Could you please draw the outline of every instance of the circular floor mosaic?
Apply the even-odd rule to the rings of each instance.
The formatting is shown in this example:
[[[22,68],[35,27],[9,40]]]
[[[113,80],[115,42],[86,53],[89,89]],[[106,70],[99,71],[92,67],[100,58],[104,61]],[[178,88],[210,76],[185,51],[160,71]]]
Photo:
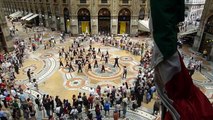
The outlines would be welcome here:
[[[121,59],[119,60],[126,61],[133,61],[133,58],[129,56],[123,56],[119,58]]]
[[[42,55],[41,54],[40,58],[45,59],[52,57],[53,57],[53,54],[51,53],[46,53]]]
[[[85,86],[86,82],[84,79],[80,78],[73,78],[69,80],[68,79],[65,83],[65,87],[68,89],[72,89],[70,90],[74,89],[83,88],[81,87]]]
[[[122,69],[118,67],[114,67],[113,64],[109,64],[111,63],[103,65],[105,66],[105,72],[102,72],[101,69],[102,64],[101,66],[100,64],[98,68],[92,68],[92,71],[88,71],[89,75],[100,77],[102,78],[103,77],[111,77],[112,78],[114,76],[118,75],[121,70]]]

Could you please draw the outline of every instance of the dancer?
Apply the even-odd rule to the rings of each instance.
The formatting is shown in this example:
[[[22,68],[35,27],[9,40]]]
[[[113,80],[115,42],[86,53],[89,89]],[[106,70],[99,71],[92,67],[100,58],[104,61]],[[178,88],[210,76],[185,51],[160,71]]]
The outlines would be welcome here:
[[[98,68],[98,63],[97,59],[95,59],[94,66],[94,68]]]
[[[65,67],[69,67],[69,64],[67,60],[65,66]]]
[[[105,72],[105,68],[104,63],[101,68],[101,73],[104,73]]]
[[[119,63],[118,62],[119,58],[117,56],[115,59],[114,68],[115,66],[119,67]]]
[[[106,53],[105,58],[105,64],[109,63],[108,62],[108,55]]]
[[[81,72],[82,72],[82,70],[81,61],[79,59],[78,64],[78,73]]]
[[[90,63],[88,63],[88,70],[92,71],[90,70],[92,70],[92,67]]]
[[[126,66],[124,66],[123,75],[123,77],[121,78],[126,79],[127,77],[127,70]]]
[[[100,48],[98,48],[98,53],[96,54],[100,54],[101,52]]]
[[[64,66],[62,60],[60,58],[59,63],[60,67],[63,67]]]
[[[30,83],[31,81],[31,69],[28,69],[27,74],[29,81]]]
[[[103,57],[104,59],[104,54],[102,53],[100,62],[101,60],[102,62]]]

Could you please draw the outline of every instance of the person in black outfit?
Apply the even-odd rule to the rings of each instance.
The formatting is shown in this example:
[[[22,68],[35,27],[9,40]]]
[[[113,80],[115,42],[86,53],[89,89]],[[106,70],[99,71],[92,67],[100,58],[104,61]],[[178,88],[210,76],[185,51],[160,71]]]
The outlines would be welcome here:
[[[78,64],[78,73],[81,72],[82,72],[82,70],[81,61],[79,59]]]
[[[15,71],[18,75],[19,73],[19,67],[17,63],[15,63],[14,66]]]
[[[124,66],[123,75],[123,79],[126,79],[127,75],[127,70],[126,66]]]
[[[94,68],[98,68],[98,62],[95,58],[94,67]]]
[[[105,64],[108,63],[108,55],[105,55]]]
[[[105,66],[103,65],[102,64],[101,73],[104,73],[105,71]]]
[[[53,113],[54,111],[54,98],[53,100],[52,96],[50,96],[50,106]]]
[[[101,52],[100,48],[98,48],[98,54],[102,53]]]
[[[61,68],[62,67],[64,66],[62,61],[61,58],[59,62]]]
[[[119,58],[117,56],[115,59],[114,67],[117,66],[119,67],[119,63],[118,62]]]
[[[102,62],[103,57],[104,59],[104,54],[102,53],[100,62],[101,60]]]
[[[88,65],[88,70],[92,70],[92,67],[90,63]]]
[[[30,69],[28,69],[27,74],[29,81],[30,83],[31,81],[31,73]]]

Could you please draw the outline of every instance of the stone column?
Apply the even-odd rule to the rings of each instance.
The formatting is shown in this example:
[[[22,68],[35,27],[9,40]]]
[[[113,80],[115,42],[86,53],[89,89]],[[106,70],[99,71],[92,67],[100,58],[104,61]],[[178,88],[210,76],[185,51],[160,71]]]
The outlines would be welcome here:
[[[49,19],[47,14],[46,13],[44,17],[45,19],[46,27],[49,27],[49,24],[48,19]]]
[[[210,55],[210,60],[213,61],[213,45],[212,43],[211,51],[209,57]]]
[[[54,14],[52,17],[52,24],[51,26],[53,29],[54,27],[56,31],[57,30],[57,26],[56,23],[57,25],[56,16]]]
[[[202,38],[198,35],[196,35],[194,39],[193,48],[195,51],[199,51],[199,49],[200,43]]]
[[[94,34],[98,34],[98,17],[96,17],[92,16],[91,19],[91,34],[94,35]]]
[[[138,16],[131,16],[130,27],[130,34],[131,36],[135,36],[137,34],[138,30]]]
[[[63,31],[64,33],[65,29],[64,17],[60,17],[60,25],[61,31]]]
[[[111,16],[111,32],[113,35],[117,35],[118,31],[118,16]]]
[[[77,35],[78,33],[78,21],[77,16],[74,16],[71,20],[71,32],[73,35]]]

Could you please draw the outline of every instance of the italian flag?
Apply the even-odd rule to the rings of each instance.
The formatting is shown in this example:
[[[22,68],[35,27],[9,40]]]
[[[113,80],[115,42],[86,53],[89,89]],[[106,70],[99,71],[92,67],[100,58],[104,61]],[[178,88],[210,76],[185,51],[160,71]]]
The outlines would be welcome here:
[[[189,74],[177,49],[177,40],[178,26],[177,28],[178,23],[184,20],[184,11],[185,7],[184,4],[184,0],[150,0],[151,11],[150,26],[153,38],[154,38],[153,62],[153,66],[155,69],[155,81],[158,92],[163,104],[167,109],[165,116],[162,116],[162,119],[169,120],[213,120],[213,108],[211,104],[207,98],[193,83],[192,79]]]

